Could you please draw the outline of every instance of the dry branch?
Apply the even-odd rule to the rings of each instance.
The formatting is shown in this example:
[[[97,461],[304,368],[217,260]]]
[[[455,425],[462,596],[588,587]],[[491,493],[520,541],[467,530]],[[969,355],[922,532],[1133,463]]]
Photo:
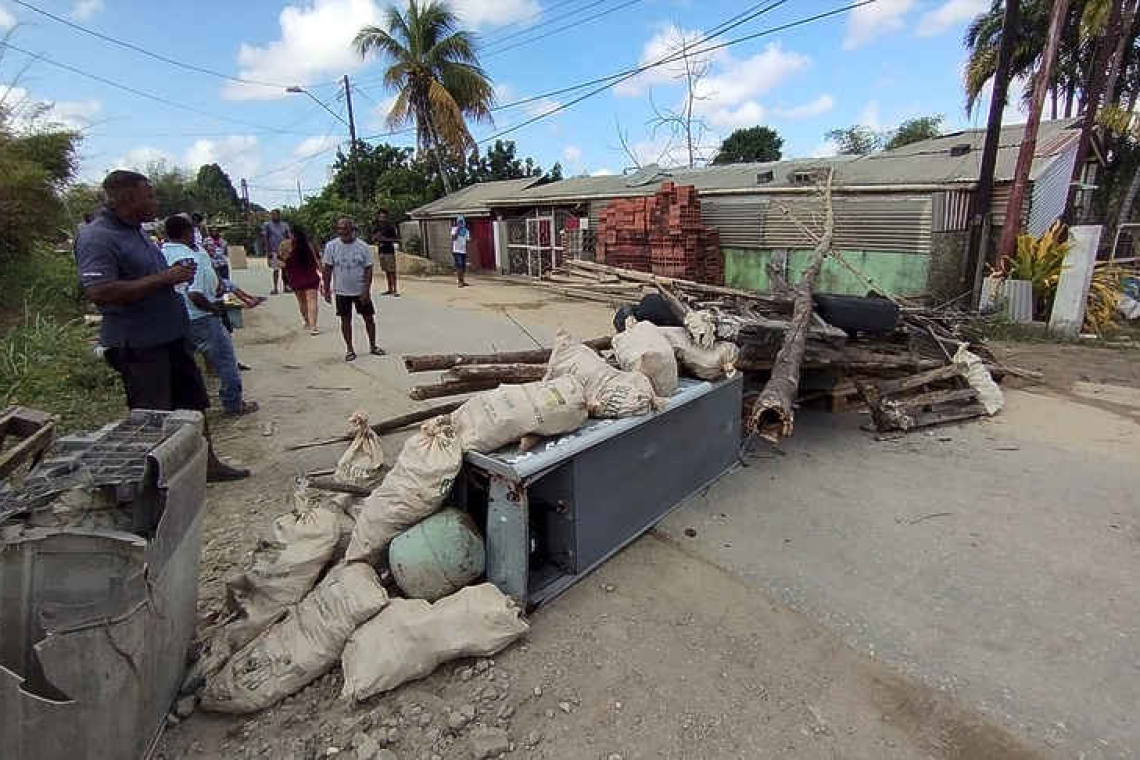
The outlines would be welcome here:
[[[460,406],[462,402],[449,402],[426,409],[420,410],[385,420],[370,426],[373,431],[379,435],[401,429],[409,426],[453,411]],[[347,434],[338,437],[299,444],[286,447],[285,451],[293,451],[350,441],[356,434]]]
[[[813,310],[812,292],[815,280],[832,245],[834,217],[831,189],[833,171],[829,170],[823,190],[823,201],[825,213],[823,232],[815,246],[811,263],[796,286],[791,320],[781,348],[774,361],[770,377],[753,406],[746,428],[775,444],[792,433],[794,428],[794,404],[798,389],[807,335],[812,322]]]
[[[413,387],[409,392],[409,397],[415,400],[419,400],[491,390],[498,387],[501,383],[497,380],[460,380],[458,381],[446,381],[435,384],[422,385]]]
[[[500,365],[463,365],[457,366],[444,373],[443,380],[448,381],[479,380],[495,380],[501,383],[508,383],[512,384],[533,382],[542,380],[546,371],[546,366],[541,364],[504,364]]]
[[[544,364],[549,360],[551,349],[534,349],[528,350],[487,354],[449,354],[427,355],[405,355],[403,358],[406,369],[409,373],[446,370],[463,365],[514,364]],[[612,338],[607,336],[585,341],[586,345],[598,351],[610,349]]]

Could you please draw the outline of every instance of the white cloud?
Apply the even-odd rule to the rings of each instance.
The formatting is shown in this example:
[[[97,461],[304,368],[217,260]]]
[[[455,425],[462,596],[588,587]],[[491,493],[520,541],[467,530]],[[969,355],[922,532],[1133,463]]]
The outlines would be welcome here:
[[[833,141],[827,140],[815,147],[809,157],[816,158],[834,157],[838,154],[838,145]]]
[[[196,173],[199,167],[206,164],[216,163],[235,180],[254,175],[261,164],[261,158],[258,137],[250,135],[232,135],[220,140],[200,139],[194,142],[186,152],[184,162],[191,173]]]
[[[835,100],[830,94],[824,94],[811,101],[800,105],[786,108],[776,108],[773,115],[786,119],[802,119],[820,115],[830,111],[834,108]]]
[[[581,148],[575,145],[566,145],[563,150],[563,156],[568,163],[575,165],[580,165],[582,157],[582,152]]]
[[[340,141],[339,136],[328,135],[326,136],[315,136],[306,138],[297,145],[293,152],[294,156],[301,158],[309,157],[335,147]]]
[[[639,58],[639,65],[648,65],[681,51],[686,44],[691,44],[703,38],[702,32],[694,30],[684,30],[672,24],[661,28],[646,43]],[[629,79],[616,84],[613,91],[620,96],[635,97],[643,94],[653,85],[677,84],[679,79],[685,75],[685,63],[683,57],[678,60],[651,68]],[[722,51],[716,51],[712,53],[690,57],[691,63],[696,66],[702,66],[725,58],[727,54]]]
[[[595,170],[589,174],[591,176],[611,176],[615,173],[611,169],[603,167]]]
[[[711,124],[732,129],[756,125],[764,121],[767,112],[764,107],[753,100],[749,100],[736,107],[722,107],[714,110],[700,109],[701,113]]]
[[[283,8],[278,17],[279,37],[264,44],[242,42],[237,53],[239,76],[246,79],[289,85],[309,85],[322,79],[332,79],[343,73],[356,71],[367,63],[354,50],[351,42],[360,28],[367,25],[384,26],[384,17],[389,3],[376,0],[301,0]],[[467,27],[486,27],[513,23],[534,14],[540,8],[535,0],[453,0],[451,5]],[[268,100],[286,97],[282,88],[229,83],[223,89],[223,97],[232,100]],[[378,55],[372,54],[368,60],[376,60]]]
[[[69,15],[73,19],[79,21],[85,21],[89,20],[105,8],[103,0],[78,0],[74,5]]]
[[[984,12],[990,7],[990,0],[947,0],[941,6],[924,14],[920,20],[916,32],[920,36],[933,36],[941,33],[956,25],[972,19],[979,14]]]
[[[23,87],[1,87],[0,92],[0,103],[9,111],[12,122],[18,128],[26,128],[34,122],[41,124],[54,124],[73,129],[84,129],[90,127],[94,119],[103,110],[101,101],[93,99],[78,101],[55,101],[39,100]]]
[[[806,68],[811,59],[796,52],[786,52],[779,43],[769,43],[762,52],[743,60],[725,56],[714,65],[710,74],[694,85],[695,100],[694,111],[707,118],[715,126],[731,127],[750,126],[764,119],[767,110],[755,98],[771,90],[790,76]]]
[[[527,19],[540,11],[540,6],[536,0],[451,0],[450,5],[467,27],[492,27],[513,23]]]
[[[544,97],[539,99],[525,104],[521,107],[528,116],[538,116],[546,114],[561,106],[561,102],[555,99]]]
[[[173,158],[169,153],[158,148],[147,146],[142,146],[133,149],[113,162],[115,168],[133,169],[142,171],[146,169],[149,164],[157,162],[164,162],[169,165],[175,164]]]
[[[858,7],[851,12],[847,33],[843,46],[847,50],[852,50],[862,46],[877,37],[897,31],[904,26],[903,17],[910,11],[914,4],[914,0],[878,0],[876,2]]]
[[[865,106],[859,117],[858,124],[868,127],[873,130],[878,131],[882,130],[883,126],[879,102],[875,100],[871,100]]]
[[[0,30],[8,29],[15,26],[16,22],[15,18],[4,6],[0,6]]]
[[[369,112],[369,124],[374,129],[387,131],[387,118],[398,97],[396,94],[382,99],[379,103],[375,104]]]

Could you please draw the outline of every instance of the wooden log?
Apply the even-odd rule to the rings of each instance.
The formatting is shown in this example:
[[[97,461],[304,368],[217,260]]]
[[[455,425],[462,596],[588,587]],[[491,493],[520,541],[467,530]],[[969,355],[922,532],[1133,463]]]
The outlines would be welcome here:
[[[547,367],[541,364],[505,364],[501,365],[461,365],[453,368],[444,373],[443,377],[445,381],[484,380],[496,380],[501,383],[523,383],[539,381],[544,377]]]
[[[406,369],[409,373],[446,370],[462,365],[519,364],[544,364],[549,360],[551,349],[534,349],[528,350],[487,354],[406,355],[403,358]],[[609,335],[585,341],[585,344],[597,351],[610,349],[612,339]]]
[[[426,409],[418,410],[410,413],[379,422],[370,426],[373,431],[379,435],[383,435],[438,416],[452,412],[460,406],[463,402],[449,402]],[[355,434],[347,434],[338,437],[299,444],[286,447],[285,451],[293,451],[350,441]]]
[[[746,425],[747,431],[775,444],[794,431],[794,403],[797,395],[807,335],[812,322],[813,311],[812,292],[815,280],[832,245],[834,218],[831,190],[833,171],[829,170],[823,190],[823,201],[825,209],[824,230],[814,249],[811,263],[796,286],[790,325],[785,333],[783,344],[774,361],[770,376],[754,405]]]
[[[907,353],[896,353],[848,347],[840,350],[808,345],[801,368],[820,369],[832,368],[853,372],[864,372],[871,375],[894,374],[898,372],[914,372],[944,367],[944,362]],[[775,360],[772,354],[753,350],[752,345],[742,349],[735,367],[746,372],[765,372],[771,370]]]
[[[880,397],[885,397],[935,382],[957,378],[962,375],[962,368],[956,364],[947,364],[938,368],[895,380],[881,383],[874,388]]]
[[[892,399],[891,403],[899,408],[910,409],[936,405],[951,402],[973,400],[977,398],[977,391],[972,388],[955,388],[950,389],[931,391],[913,396],[896,399]]]
[[[459,381],[446,381],[435,384],[422,385],[413,387],[409,392],[409,397],[415,400],[419,400],[477,392],[494,389],[501,384],[499,380],[461,380]]]
[[[614,267],[602,264],[580,260],[573,260],[566,263],[573,268],[579,268],[611,274],[625,280],[644,283],[652,285],[658,282],[683,290],[734,297],[764,304],[778,311],[788,312],[793,302],[790,298],[778,294],[749,291],[723,286],[709,285],[689,280],[653,275],[648,273]]]

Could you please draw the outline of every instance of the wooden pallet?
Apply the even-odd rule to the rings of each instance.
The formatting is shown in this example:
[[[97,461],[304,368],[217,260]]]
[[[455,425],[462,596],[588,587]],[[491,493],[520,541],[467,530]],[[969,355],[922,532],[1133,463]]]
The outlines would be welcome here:
[[[58,417],[38,410],[16,406],[10,406],[0,413],[0,479],[7,477],[27,461],[32,467],[39,462],[45,452],[54,442]],[[18,442],[5,451],[3,447],[5,439],[9,436],[17,438]]]
[[[862,381],[855,381],[860,393],[870,409],[875,429],[880,432],[904,431],[979,417],[987,413],[977,398],[978,393],[965,382],[960,365],[951,364],[903,378],[873,384]]]

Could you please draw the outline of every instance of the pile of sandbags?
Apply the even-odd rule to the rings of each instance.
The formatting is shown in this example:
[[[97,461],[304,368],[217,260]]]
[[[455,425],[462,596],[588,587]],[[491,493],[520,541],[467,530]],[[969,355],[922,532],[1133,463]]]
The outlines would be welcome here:
[[[365,488],[371,488],[379,481],[383,471],[384,457],[380,437],[370,428],[368,414],[363,411],[357,411],[350,416],[349,421],[354,429],[354,438],[338,462],[334,472],[334,478],[340,482]]]
[[[701,348],[687,328],[669,327],[659,327],[659,331],[671,346],[681,368],[691,375],[699,379],[712,381],[734,376],[736,372],[735,364],[739,356],[739,349],[736,344],[726,341],[713,342],[709,348]]]
[[[582,383],[572,375],[537,382],[515,385],[503,385],[496,389],[477,394],[450,415],[463,451],[489,453],[529,435],[546,437],[569,432],[581,426],[587,420],[587,405]]]
[[[567,376],[576,378],[583,386],[589,416],[603,418],[620,418],[647,413],[659,407],[665,401],[658,398],[649,379],[639,372],[622,371],[611,366],[592,349],[574,340],[567,332],[559,330],[548,362],[545,380],[550,381]]]
[[[647,321],[639,321],[631,316],[626,319],[626,329],[613,337],[613,349],[619,365],[623,370],[641,373],[649,379],[657,396],[669,398],[676,391],[678,384],[678,368],[673,349],[661,332],[661,328]]]

